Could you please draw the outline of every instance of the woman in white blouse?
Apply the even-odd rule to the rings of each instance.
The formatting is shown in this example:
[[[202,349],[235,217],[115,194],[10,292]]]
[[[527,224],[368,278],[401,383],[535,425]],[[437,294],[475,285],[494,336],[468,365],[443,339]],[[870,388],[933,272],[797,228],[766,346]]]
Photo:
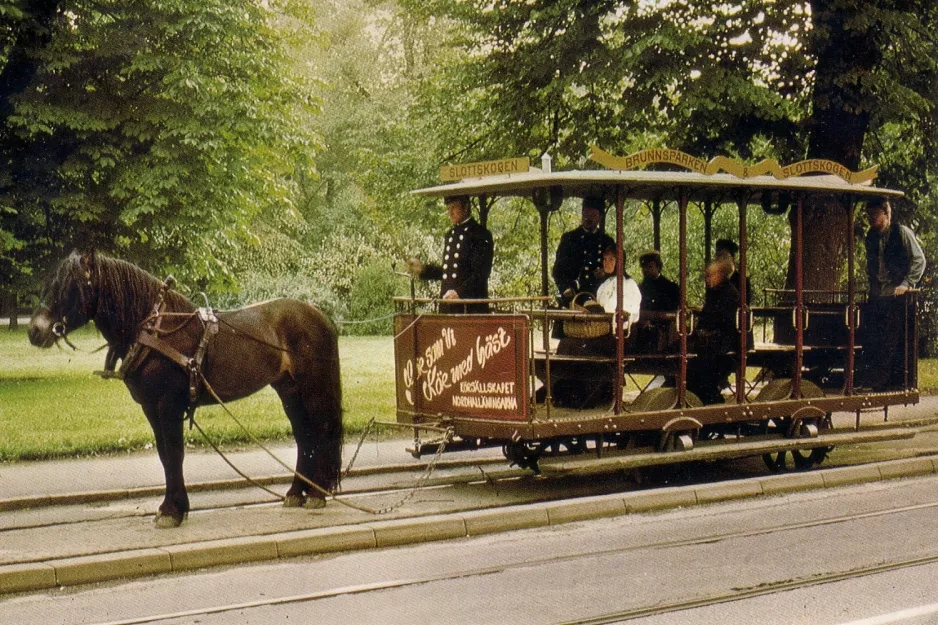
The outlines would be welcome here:
[[[607,313],[616,313],[616,268],[617,248],[612,244],[603,251],[603,271],[608,276],[605,281],[600,284],[597,291],[597,301]],[[623,273],[622,309],[627,314],[625,327],[638,321],[640,313],[641,293],[637,283],[625,271]]]
[[[568,375],[557,369],[552,374],[552,398],[555,405],[580,409],[599,406],[612,400],[614,393],[614,381],[613,370],[608,363],[594,363],[584,362]],[[593,338],[573,338],[568,336],[560,340],[557,351],[558,355],[585,356],[598,356],[615,359],[616,351],[615,331]],[[617,301],[616,276],[615,277],[617,249],[614,244],[605,249],[603,255],[603,271],[607,277],[598,287],[596,301],[608,313],[615,313]],[[639,318],[640,311],[641,293],[635,281],[626,272],[623,276],[622,305],[626,318],[624,324],[626,329]],[[586,308],[591,312],[591,305]]]

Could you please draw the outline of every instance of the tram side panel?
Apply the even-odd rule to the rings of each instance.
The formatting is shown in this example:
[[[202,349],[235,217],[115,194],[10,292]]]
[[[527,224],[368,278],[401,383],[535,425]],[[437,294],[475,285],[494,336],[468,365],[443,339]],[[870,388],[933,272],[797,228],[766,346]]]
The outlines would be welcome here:
[[[528,383],[528,318],[523,315],[404,315],[395,316],[395,372],[398,422],[405,423],[451,422],[465,419],[526,422],[529,418]]]

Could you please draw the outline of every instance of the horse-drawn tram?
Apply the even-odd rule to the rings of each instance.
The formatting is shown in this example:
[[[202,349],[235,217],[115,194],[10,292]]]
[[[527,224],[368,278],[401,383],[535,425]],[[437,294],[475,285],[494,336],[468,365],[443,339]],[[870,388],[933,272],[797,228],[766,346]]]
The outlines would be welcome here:
[[[862,325],[869,319],[867,296],[856,280],[854,225],[857,209],[875,201],[903,196],[901,192],[871,185],[875,170],[856,173],[829,161],[806,161],[784,167],[771,160],[749,167],[721,156],[707,162],[674,150],[649,150],[619,158],[593,147],[590,158],[605,168],[552,172],[548,158],[539,169],[513,159],[498,168],[491,163],[458,168],[465,178],[413,192],[428,199],[467,195],[477,205],[483,225],[490,210],[506,198],[525,199],[540,227],[540,296],[442,301],[412,296],[395,298],[395,361],[398,422],[415,428],[414,455],[500,446],[511,463],[537,471],[566,471],[572,466],[633,467],[706,459],[762,456],[771,470],[806,469],[821,462],[835,445],[912,437],[916,430],[888,422],[888,406],[918,403],[915,289],[903,294],[897,358],[900,382],[874,392],[855,380],[864,358]],[[608,277],[623,294],[623,243],[637,213],[650,214],[654,221],[654,248],[660,248],[661,212],[676,211],[678,249],[666,250],[679,263],[676,310],[641,312],[638,325],[617,295],[613,312],[597,312],[592,306],[560,306],[548,278],[555,252],[548,248],[548,219],[564,202],[599,198],[615,224],[616,262]],[[715,352],[699,327],[707,313],[688,301],[688,285],[700,267],[688,267],[688,249],[702,240],[709,264],[711,218],[717,208],[736,212],[738,253],[731,266],[740,276],[731,343]],[[848,269],[842,290],[821,293],[803,288],[803,215],[808,202],[836,203],[846,214],[843,231]],[[747,260],[759,253],[758,243],[748,241],[747,214],[758,209],[791,221],[793,288],[768,289],[765,305],[749,306]],[[688,237],[688,212],[700,208],[705,218],[704,236]],[[695,375],[718,381],[712,398],[695,392]],[[453,304],[488,304],[488,313],[461,314]],[[883,421],[861,423],[861,412],[882,412]]]

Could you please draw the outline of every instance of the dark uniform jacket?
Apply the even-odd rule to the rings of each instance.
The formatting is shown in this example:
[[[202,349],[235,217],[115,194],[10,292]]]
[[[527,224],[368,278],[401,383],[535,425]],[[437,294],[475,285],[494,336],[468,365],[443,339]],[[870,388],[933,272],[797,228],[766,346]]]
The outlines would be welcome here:
[[[651,319],[645,317],[633,330],[633,337],[631,341],[631,348],[638,353],[658,353],[666,351],[670,348],[677,335],[677,328],[675,320]],[[641,310],[648,312],[674,312],[680,307],[680,292],[679,285],[660,274],[657,278],[645,277],[639,286],[641,293]]]
[[[884,234],[872,229],[866,235],[867,270],[870,287],[870,295],[874,297],[892,294],[882,292],[888,288],[894,289],[898,286],[914,287],[922,277],[925,267],[925,258],[914,234],[909,228],[893,222]],[[882,283],[878,278],[881,247],[883,251],[883,259],[888,280]]]
[[[729,278],[729,282],[736,288],[741,298],[742,296],[741,279],[741,275],[738,271],[734,271]],[[751,300],[750,283],[747,277],[745,282],[746,288],[746,296],[745,302],[747,303]]]
[[[737,318],[740,301],[739,292],[728,280],[713,288],[706,289],[704,304],[700,313],[695,331],[696,342],[695,349],[699,355],[708,356],[736,350],[738,346]]]
[[[641,304],[642,310],[658,312],[672,312],[677,310],[680,304],[680,294],[679,285],[660,274],[657,278],[644,278],[639,287],[642,295]]]
[[[610,236],[598,230],[592,234],[580,227],[562,235],[556,254],[552,272],[552,276],[561,294],[570,289],[576,292],[589,292],[595,295],[599,285],[606,276],[596,277],[596,270],[602,267],[603,250],[616,243]]]
[[[426,280],[441,279],[441,296],[450,290],[455,290],[461,299],[488,299],[488,280],[491,272],[493,260],[493,240],[490,231],[471,218],[452,227],[446,234],[442,265],[428,264],[419,277]],[[438,310],[442,313],[488,313],[488,304],[474,304],[466,305],[441,303]]]

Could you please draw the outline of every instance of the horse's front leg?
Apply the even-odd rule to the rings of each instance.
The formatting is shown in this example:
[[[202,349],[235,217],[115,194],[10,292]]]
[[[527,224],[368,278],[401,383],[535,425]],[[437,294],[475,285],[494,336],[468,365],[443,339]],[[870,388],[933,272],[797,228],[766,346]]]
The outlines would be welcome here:
[[[183,475],[184,443],[184,414],[186,406],[185,400],[174,400],[166,396],[155,402],[142,406],[154,433],[158,452],[164,471],[166,489],[164,499],[157,514],[155,523],[158,528],[177,528],[187,516],[189,509],[189,502]]]

